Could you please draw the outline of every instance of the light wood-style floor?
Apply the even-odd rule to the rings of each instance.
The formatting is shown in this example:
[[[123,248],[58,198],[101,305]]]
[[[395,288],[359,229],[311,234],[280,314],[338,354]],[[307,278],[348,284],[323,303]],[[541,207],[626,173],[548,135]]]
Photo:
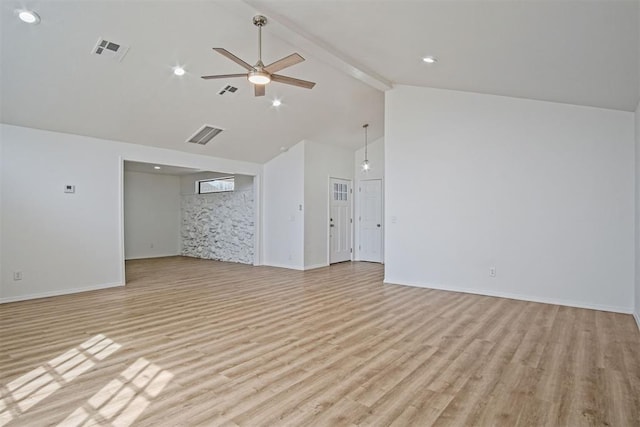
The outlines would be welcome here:
[[[152,426],[231,425],[255,426],[452,425],[508,426],[521,425],[579,426],[583,425],[640,426],[640,334],[631,315],[618,314],[458,293],[382,284],[383,267],[373,263],[348,263],[306,272],[175,257],[127,262],[127,287],[0,305],[0,363],[1,385],[0,425],[131,425]]]

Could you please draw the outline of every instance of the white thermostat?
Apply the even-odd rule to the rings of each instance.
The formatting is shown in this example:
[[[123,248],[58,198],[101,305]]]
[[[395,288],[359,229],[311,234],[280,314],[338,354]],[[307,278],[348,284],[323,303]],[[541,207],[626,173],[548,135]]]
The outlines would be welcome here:
[[[67,193],[75,193],[75,185],[65,185],[64,192]]]

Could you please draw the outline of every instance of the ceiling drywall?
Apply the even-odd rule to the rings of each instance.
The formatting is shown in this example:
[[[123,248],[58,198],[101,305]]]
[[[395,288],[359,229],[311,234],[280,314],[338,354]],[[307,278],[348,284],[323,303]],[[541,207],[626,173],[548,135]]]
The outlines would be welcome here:
[[[373,138],[383,135],[383,93],[301,51],[307,61],[284,70],[280,74],[317,82],[316,88],[309,90],[276,83],[269,84],[264,97],[254,98],[252,86],[243,78],[204,81],[200,75],[243,72],[239,66],[213,51],[211,47],[224,47],[252,64],[258,59],[257,30],[251,22],[256,11],[245,4],[240,10],[235,1],[28,1],[1,1],[1,121],[5,123],[174,149],[214,156],[262,163],[304,139],[354,149],[362,145],[361,124],[369,121]],[[269,23],[263,31],[263,60],[268,63],[300,50],[270,33]],[[90,54],[99,37],[129,46],[129,51],[121,62]],[[204,124],[224,128],[223,132],[205,146],[184,142]],[[16,18],[15,11],[26,6],[35,10],[41,15],[40,25],[26,25]],[[230,83],[240,89],[234,94],[218,95],[219,89]],[[187,73],[181,77],[174,76],[171,69],[178,64],[185,66]],[[276,97],[283,102],[277,109],[270,104]]]
[[[124,161],[124,172],[134,172],[156,174],[180,176],[193,174],[201,172],[201,170],[167,165],[130,161]],[[161,169],[156,169],[157,166]]]
[[[631,111],[635,110],[640,96],[639,43],[639,0],[553,0],[391,1],[367,0],[363,1],[337,0],[276,1],[246,0],[319,43],[329,46],[394,83],[469,91]],[[426,65],[420,58],[429,55],[437,57],[436,65]]]
[[[317,0],[121,1],[103,0],[25,1],[3,0],[0,4],[0,67],[0,120],[5,123],[149,145],[238,160],[263,163],[303,139],[355,149],[363,145],[361,125],[368,121],[370,141],[383,136],[384,90],[394,83],[452,89],[634,111],[640,97],[639,4],[638,0],[558,1],[488,1]],[[249,62],[257,60],[257,32],[250,19],[257,13],[265,13],[271,22],[265,27],[263,57],[267,63],[297,51],[308,60],[281,72],[285,75],[318,82],[314,89],[307,90],[274,83],[267,86],[267,97],[255,98],[245,78],[203,81],[200,74],[241,73],[241,68],[210,49],[222,46]],[[122,62],[102,58],[90,53],[99,36],[131,47]],[[225,129],[205,147],[184,142],[204,123]],[[26,7],[36,10],[42,17],[40,25],[27,25],[16,19],[15,10]],[[236,94],[217,95],[227,83],[240,88]],[[178,78],[171,73],[174,65],[185,65],[186,75]],[[425,54],[438,57],[436,65],[427,65],[420,60]],[[282,100],[281,107],[270,106],[274,97]]]

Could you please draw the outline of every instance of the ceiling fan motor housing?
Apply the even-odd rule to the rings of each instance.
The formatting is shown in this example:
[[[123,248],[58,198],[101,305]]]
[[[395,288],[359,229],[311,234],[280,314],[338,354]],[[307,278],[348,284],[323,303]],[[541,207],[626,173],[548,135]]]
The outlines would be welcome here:
[[[257,15],[253,17],[253,24],[256,26],[261,27],[267,24],[267,19],[265,16],[261,15]]]

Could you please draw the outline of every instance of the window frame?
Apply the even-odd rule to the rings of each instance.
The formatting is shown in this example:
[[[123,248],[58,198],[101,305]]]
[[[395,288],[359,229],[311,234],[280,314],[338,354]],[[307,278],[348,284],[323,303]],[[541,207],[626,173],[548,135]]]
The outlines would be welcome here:
[[[199,180],[196,181],[196,194],[210,194],[231,192],[235,192],[235,176],[224,176],[226,177],[221,177]],[[215,182],[217,181],[232,182],[232,189],[228,190],[218,190],[208,191],[202,192],[202,183],[208,183]]]

